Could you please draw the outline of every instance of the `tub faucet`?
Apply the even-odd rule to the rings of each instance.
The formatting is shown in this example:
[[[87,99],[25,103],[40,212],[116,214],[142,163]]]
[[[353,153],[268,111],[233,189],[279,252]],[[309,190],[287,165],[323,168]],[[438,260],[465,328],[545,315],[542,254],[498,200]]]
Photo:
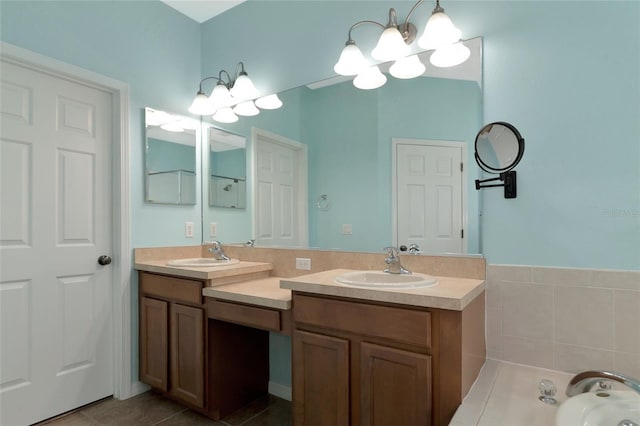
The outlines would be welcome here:
[[[382,272],[393,274],[411,274],[411,272],[403,267],[400,262],[400,259],[398,249],[392,246],[383,248],[387,251],[387,256],[385,259],[385,263],[389,266]]]
[[[627,376],[618,373],[605,371],[587,371],[578,374],[572,378],[567,386],[566,395],[570,397],[590,391],[593,386],[604,380],[608,380],[621,383],[631,388],[640,394],[640,382]]]
[[[223,250],[222,245],[219,241],[212,241],[208,243],[212,245],[207,251],[211,252],[216,260],[230,260],[230,258],[225,254]]]

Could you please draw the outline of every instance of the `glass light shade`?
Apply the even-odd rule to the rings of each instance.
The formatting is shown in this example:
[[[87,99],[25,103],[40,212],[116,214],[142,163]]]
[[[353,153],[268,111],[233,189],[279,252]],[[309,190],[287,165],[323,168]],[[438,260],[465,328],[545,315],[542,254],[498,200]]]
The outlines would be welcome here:
[[[208,97],[202,92],[198,92],[193,102],[189,108],[189,112],[196,115],[210,115],[214,113],[215,109],[210,102]]]
[[[233,112],[238,115],[243,116],[254,116],[258,115],[260,111],[256,107],[253,101],[246,101],[237,105],[233,108]]]
[[[430,59],[431,64],[437,67],[444,68],[451,67],[464,63],[470,56],[470,49],[461,42],[452,45],[437,49],[431,54]]]
[[[210,104],[212,105],[214,109],[218,109],[228,107],[233,104],[233,100],[229,91],[224,84],[217,84],[214,88],[211,95],[209,99]]]
[[[423,34],[418,41],[418,45],[425,50],[431,50],[438,49],[445,46],[450,45],[459,41],[461,36],[461,31],[455,27],[449,17],[443,12],[437,12],[432,14],[427,23]]]
[[[160,126],[161,129],[171,132],[177,133],[184,132],[184,130],[177,121],[172,121],[174,122],[169,122]]]
[[[351,76],[356,75],[369,66],[368,62],[364,57],[359,48],[353,43],[348,42],[342,51],[338,61],[334,66],[334,70],[338,75]]]
[[[271,110],[280,108],[283,104],[279,97],[275,93],[267,96],[262,97],[255,100],[255,105],[262,109]]]
[[[369,90],[378,88],[385,84],[388,78],[382,73],[377,65],[373,66],[368,68],[356,76],[353,82],[354,86],[360,89]]]
[[[224,107],[216,111],[212,118],[216,121],[223,123],[233,123],[238,121],[238,117],[233,111],[231,107]]]
[[[412,55],[405,57],[396,60],[389,70],[390,74],[396,78],[403,79],[409,79],[417,77],[425,73],[426,68],[424,64],[420,61],[417,55]]]
[[[372,57],[381,61],[390,61],[398,59],[407,55],[410,50],[409,46],[405,43],[400,31],[395,27],[388,27],[382,33],[375,48],[371,52]]]
[[[250,78],[245,74],[240,74],[234,83],[230,91],[232,97],[239,101],[254,99],[258,96],[258,92],[256,88]]]

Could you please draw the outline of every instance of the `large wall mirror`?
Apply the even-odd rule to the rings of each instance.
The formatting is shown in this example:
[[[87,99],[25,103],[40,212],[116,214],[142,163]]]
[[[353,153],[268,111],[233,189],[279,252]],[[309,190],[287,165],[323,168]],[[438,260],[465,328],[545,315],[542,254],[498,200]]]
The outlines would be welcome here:
[[[457,239],[456,245],[419,243],[422,253],[480,254],[479,212],[480,198],[473,185],[479,173],[473,158],[475,134],[482,124],[482,40],[478,38],[465,42],[473,52],[470,60],[459,66],[447,69],[436,69],[429,64],[428,55],[421,61],[428,66],[424,76],[408,80],[395,79],[389,75],[386,85],[374,90],[359,90],[345,77],[337,77],[288,90],[278,94],[285,106],[277,110],[265,111],[254,117],[243,117],[232,125],[204,121],[205,126],[245,137],[247,141],[246,178],[246,209],[219,208],[203,202],[203,240],[217,239],[227,244],[256,239],[256,245],[299,246],[266,238],[277,231],[290,232],[288,224],[297,229],[296,212],[289,213],[290,220],[280,221],[284,229],[276,229],[278,225],[267,205],[286,205],[287,198],[275,199],[260,188],[268,188],[260,171],[268,162],[262,151],[274,152],[270,144],[279,147],[304,147],[304,156],[299,157],[306,170],[306,179],[296,179],[306,188],[300,192],[293,190],[290,194],[306,194],[293,202],[305,216],[307,238],[300,238],[311,248],[378,252],[386,245],[409,245],[429,234],[434,240]],[[411,179],[421,174],[430,176],[429,189],[419,188],[423,183]],[[213,161],[203,153],[203,170],[212,170]],[[203,180],[203,193],[208,195],[210,183]],[[441,180],[444,175],[455,176],[455,182]]]
[[[195,205],[197,200],[196,187],[196,153],[198,138],[199,121],[189,118],[151,108],[145,108],[145,202],[154,204]]]

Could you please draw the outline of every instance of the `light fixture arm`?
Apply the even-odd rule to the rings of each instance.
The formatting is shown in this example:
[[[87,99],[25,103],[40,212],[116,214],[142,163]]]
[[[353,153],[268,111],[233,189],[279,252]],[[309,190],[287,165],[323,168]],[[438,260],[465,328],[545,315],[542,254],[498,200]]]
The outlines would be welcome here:
[[[214,79],[219,80],[219,77],[211,76],[210,76],[201,80],[199,84],[199,89],[198,94],[204,94],[202,87],[203,83],[207,80]]]
[[[348,39],[346,44],[345,42],[345,45],[349,44],[353,44],[355,43],[352,38],[351,35],[353,29],[364,24],[373,24],[385,29],[384,25],[375,21],[369,20],[364,20],[355,23],[349,28],[348,35]]]

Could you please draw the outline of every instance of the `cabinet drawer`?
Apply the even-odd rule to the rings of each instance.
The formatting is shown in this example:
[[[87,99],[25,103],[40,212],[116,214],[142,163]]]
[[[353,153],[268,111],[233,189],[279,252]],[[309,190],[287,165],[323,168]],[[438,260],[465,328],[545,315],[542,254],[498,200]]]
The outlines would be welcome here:
[[[278,332],[282,331],[280,312],[276,310],[240,304],[231,302],[227,302],[209,298],[207,301],[207,312],[208,318],[220,320],[239,324],[261,329]]]
[[[293,310],[294,322],[350,332],[366,336],[379,337],[403,343],[429,348],[431,344],[431,312],[421,311],[362,303],[321,298],[294,294],[293,303]]]
[[[140,290],[142,294],[154,296],[199,305],[203,303],[202,294],[203,282],[199,281],[146,273],[141,272],[139,276],[139,282]]]

